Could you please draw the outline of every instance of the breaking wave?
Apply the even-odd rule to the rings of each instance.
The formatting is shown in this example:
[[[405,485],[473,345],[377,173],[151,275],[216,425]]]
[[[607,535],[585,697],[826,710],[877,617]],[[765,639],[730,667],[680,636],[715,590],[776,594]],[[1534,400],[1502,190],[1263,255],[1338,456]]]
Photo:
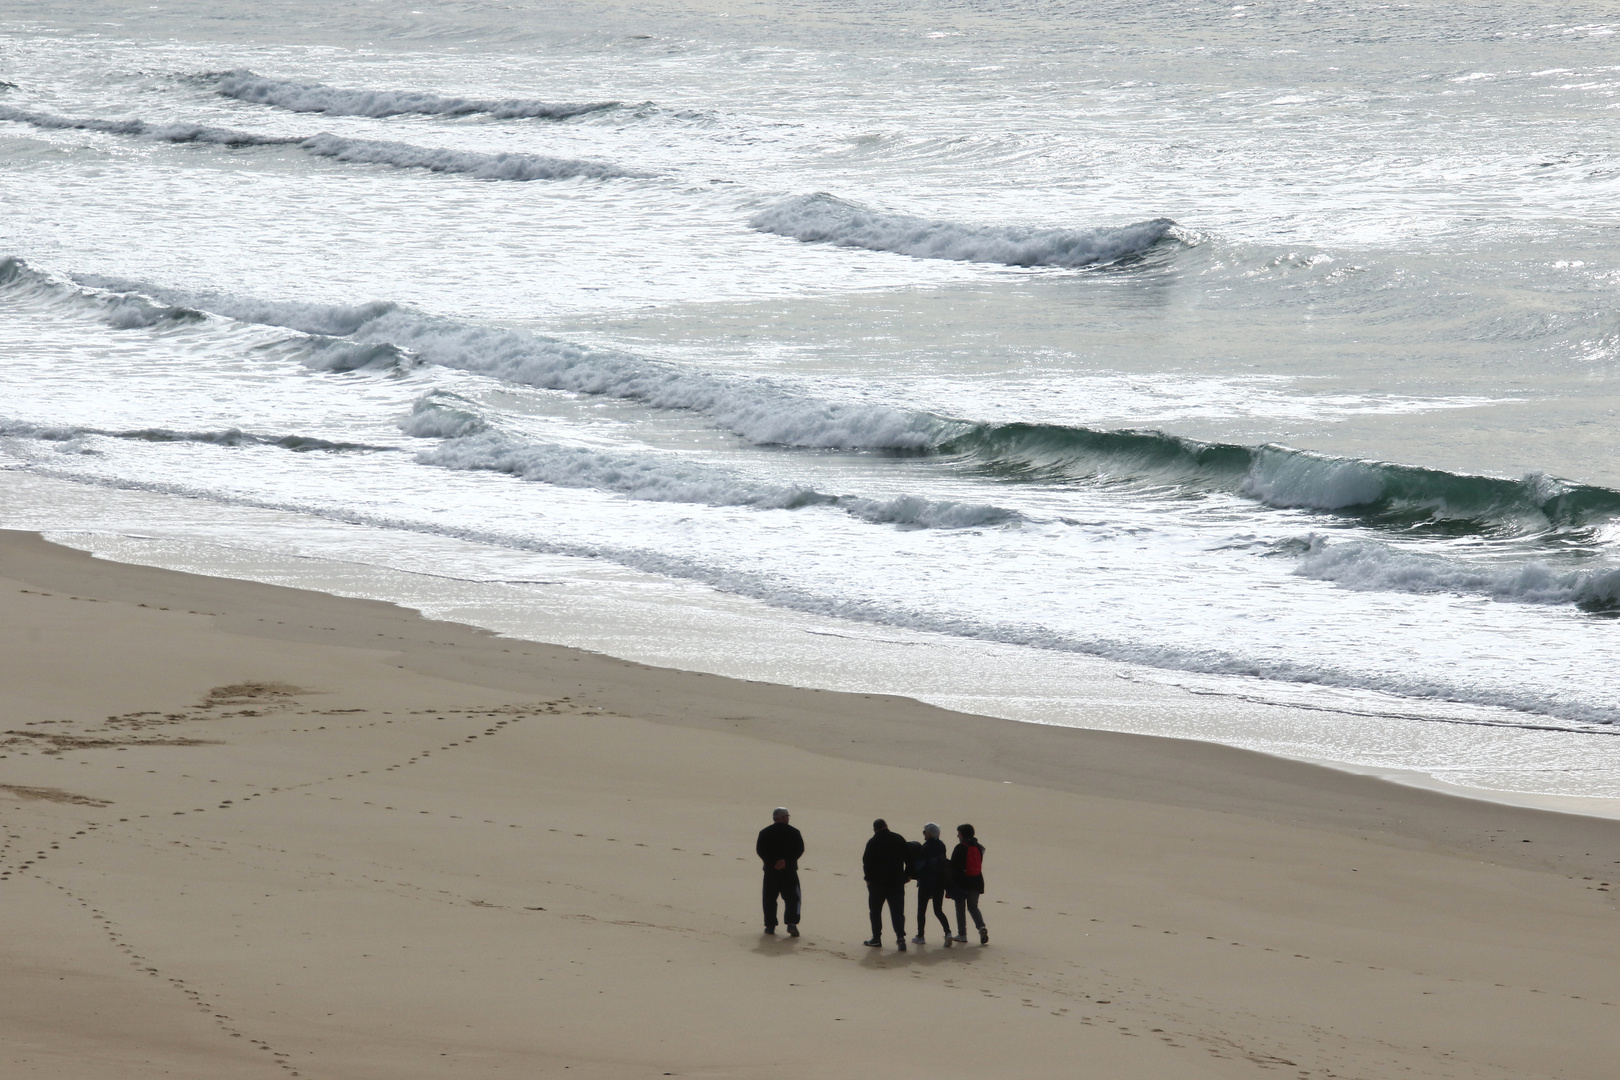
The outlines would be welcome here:
[[[417,361],[411,354],[390,343],[360,343],[318,335],[311,335],[299,345],[296,353],[301,363],[312,370],[329,372],[378,371],[405,372],[416,366]]]
[[[964,467],[1003,480],[1126,486],[1191,494],[1221,492],[1282,509],[1303,509],[1399,532],[1522,537],[1552,533],[1578,542],[1606,523],[1620,519],[1620,491],[1534,473],[1516,480],[1323,454],[1280,446],[1205,442],[1155,431],[1102,430],[1070,425],[977,423],[897,406],[825,400],[767,380],[729,377],[502,327],[477,325],[411,311],[389,302],[334,307],[157,290],[116,279],[82,276],[77,286],[101,290],[97,303],[150,313],[211,311],[237,320],[277,326],[320,337],[305,363],[330,370],[432,364],[536,387],[636,401],[655,408],[687,410],[757,445],[912,453],[952,459]],[[451,439],[471,432],[446,429],[413,433]],[[6,261],[15,279],[19,261]]]
[[[481,99],[453,96],[449,97],[419,91],[359,90],[270,78],[242,69],[210,76],[217,94],[246,102],[272,106],[295,112],[380,118],[405,114],[452,116],[487,114],[499,119],[565,119],[619,107],[620,102],[557,103],[528,99]]]
[[[755,214],[748,223],[754,229],[807,242],[821,242],[924,258],[992,263],[1023,267],[1046,266],[1074,268],[1110,263],[1141,254],[1174,235],[1175,222],[1163,217],[1118,227],[1075,229],[970,226],[872,210],[822,193],[787,199]]]
[[[423,362],[541,388],[631,400],[654,407],[692,411],[755,444],[814,448],[927,450],[938,442],[942,433],[960,426],[931,415],[879,405],[833,402],[803,395],[764,380],[731,378],[686,370],[677,365],[505,328],[472,324],[417,313],[385,301],[348,307],[277,302],[160,290],[113,278],[80,276],[79,284],[107,290],[181,298],[226,317],[348,340],[359,345],[392,346]]]
[[[347,163],[382,164],[403,168],[420,168],[435,172],[464,174],[476,179],[515,181],[552,180],[579,177],[601,179],[645,177],[650,174],[625,169],[603,162],[584,159],[570,159],[524,153],[505,153],[489,154],[447,149],[423,147],[405,143],[356,139],[322,133],[298,142],[298,147],[312,154]]]
[[[273,136],[189,123],[151,123],[137,119],[107,120],[96,118],[77,118],[0,106],[0,120],[23,123],[45,130],[83,130],[176,143],[202,143],[234,147],[251,146],[291,145],[303,141],[300,136]]]
[[[1576,484],[1538,473],[1515,480],[1323,454],[1273,444],[1258,446],[1201,441],[1154,431],[1097,430],[1065,425],[999,424],[973,426],[940,442],[936,452],[956,455],[992,475],[1013,479],[1168,487],[1196,491],[1225,491],[1275,507],[1322,511],[1381,527],[1512,536],[1587,530],[1620,517],[1620,491],[1593,485]]]
[[[111,293],[99,290],[86,290],[69,281],[34,269],[23,260],[13,257],[0,258],[0,288],[18,297],[62,304],[86,313],[117,329],[134,329],[201,321],[208,317],[201,311],[190,307],[160,303],[138,293],[124,292]]]
[[[580,177],[592,179],[645,178],[647,173],[624,169],[605,162],[522,153],[484,153],[418,146],[399,142],[351,138],[323,132],[312,136],[276,136],[187,123],[154,124],[137,119],[117,120],[66,117],[0,106],[0,120],[26,123],[42,129],[94,131],[173,143],[199,143],[237,148],[255,146],[293,146],[308,153],[346,163],[379,164],[466,175],[476,179],[516,181],[551,180]]]
[[[1456,593],[1488,596],[1501,601],[1575,606],[1588,612],[1620,612],[1620,567],[1608,566],[1587,570],[1560,570],[1538,559],[1505,565],[1471,563],[1431,553],[1402,551],[1382,542],[1364,540],[1335,542],[1319,536],[1310,536],[1294,572],[1302,577],[1333,582],[1346,588],[1368,591],[1395,591],[1428,594]]]
[[[921,528],[964,528],[1006,524],[1023,519],[1018,513],[998,507],[902,496],[886,500],[828,494],[805,486],[754,482],[671,454],[629,453],[583,446],[540,443],[492,430],[466,404],[442,393],[421,398],[400,426],[407,434],[445,440],[416,457],[420,463],[455,469],[495,471],[555,486],[609,491],[644,501],[691,503],[719,506],[793,510],[819,506],[835,508],[864,521]]]

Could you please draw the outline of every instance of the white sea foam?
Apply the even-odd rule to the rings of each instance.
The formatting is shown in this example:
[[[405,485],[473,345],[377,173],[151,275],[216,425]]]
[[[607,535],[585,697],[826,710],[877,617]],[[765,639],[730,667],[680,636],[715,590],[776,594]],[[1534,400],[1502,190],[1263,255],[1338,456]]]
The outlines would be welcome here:
[[[351,138],[323,132],[310,136],[279,136],[185,123],[155,124],[137,119],[111,121],[92,118],[75,118],[0,106],[0,120],[25,123],[46,130],[85,130],[174,143],[199,143],[232,147],[267,146],[295,146],[311,154],[347,163],[392,165],[401,168],[420,168],[435,172],[464,174],[477,179],[515,181],[551,180],[581,177],[595,179],[646,177],[648,173],[624,169],[606,162],[520,153],[485,153],[419,146],[399,142]]]
[[[350,89],[264,77],[246,69],[214,75],[214,89],[221,95],[252,103],[268,105],[296,112],[380,118],[404,114],[454,116],[485,113],[500,119],[563,119],[614,108],[620,102],[561,103],[519,98],[485,99],[439,95],[430,92]]]
[[[822,242],[933,259],[995,263],[1016,266],[1081,267],[1113,262],[1146,251],[1174,233],[1175,223],[1164,217],[1123,226],[1081,229],[973,226],[871,210],[823,193],[786,199],[755,214],[749,221],[751,228],[808,242]]]
[[[1620,567],[1608,566],[1587,570],[1559,570],[1539,560],[1500,564],[1470,562],[1429,552],[1403,551],[1379,541],[1362,540],[1337,542],[1313,535],[1294,572],[1303,577],[1334,582],[1347,588],[1366,591],[1393,591],[1423,594],[1455,594],[1487,596],[1500,601],[1575,606],[1596,610],[1620,609]]]

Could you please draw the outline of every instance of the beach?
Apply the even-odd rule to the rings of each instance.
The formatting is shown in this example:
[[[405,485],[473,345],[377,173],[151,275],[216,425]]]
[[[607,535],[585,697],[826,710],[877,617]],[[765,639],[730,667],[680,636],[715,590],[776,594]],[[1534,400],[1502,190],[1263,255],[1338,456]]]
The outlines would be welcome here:
[[[15,532],[0,536],[3,882],[8,927],[0,969],[0,1043],[8,1076],[233,1077],[634,1076],[1609,1077],[1620,1041],[1614,985],[1620,822],[1460,798],[1216,745],[965,716],[899,698],[807,690],[662,669],[429,620],[392,605],[113,563]],[[877,815],[912,837],[925,821],[974,822],[986,845],[988,946],[968,945],[867,949],[859,852]],[[781,803],[805,834],[803,938],[761,936],[753,836]]]

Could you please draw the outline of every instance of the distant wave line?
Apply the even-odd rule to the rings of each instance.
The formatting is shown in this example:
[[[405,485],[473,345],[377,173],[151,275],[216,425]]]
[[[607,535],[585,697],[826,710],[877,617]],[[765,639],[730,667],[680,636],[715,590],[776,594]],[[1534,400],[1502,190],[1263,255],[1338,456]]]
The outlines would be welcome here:
[[[486,99],[442,95],[423,91],[347,89],[322,84],[270,78],[245,69],[207,75],[219,95],[296,112],[381,118],[406,114],[449,116],[487,114],[499,119],[538,119],[561,120],[617,108],[621,101],[601,101],[580,103],[552,102],[520,98]]]
[[[255,146],[292,146],[314,155],[348,163],[379,164],[466,175],[475,179],[517,181],[552,180],[580,177],[592,179],[645,178],[652,175],[589,159],[569,159],[515,152],[491,154],[420,146],[400,142],[359,139],[323,132],[310,136],[277,136],[182,122],[159,124],[136,119],[118,120],[70,117],[0,106],[0,121],[22,122],[44,130],[84,130],[173,143],[194,143],[237,148]]]
[[[789,198],[756,213],[748,222],[753,229],[808,242],[894,253],[920,258],[1002,264],[1021,267],[1043,266],[1077,268],[1107,264],[1143,254],[1165,240],[1176,238],[1176,223],[1168,218],[1157,218],[1117,227],[1067,228],[1002,227],[961,224],[878,211],[822,193]]]

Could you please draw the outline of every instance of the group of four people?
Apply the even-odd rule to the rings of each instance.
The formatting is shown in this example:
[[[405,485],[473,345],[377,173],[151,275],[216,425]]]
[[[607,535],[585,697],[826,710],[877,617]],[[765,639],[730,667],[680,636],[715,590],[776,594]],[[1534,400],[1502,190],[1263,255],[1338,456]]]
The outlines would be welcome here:
[[[970,823],[957,827],[958,843],[948,858],[938,824],[930,823],[923,828],[923,840],[908,842],[878,818],[863,855],[863,870],[868,892],[872,937],[864,945],[881,947],[883,906],[888,905],[899,951],[907,951],[905,931],[905,884],[911,879],[917,882],[917,932],[910,942],[923,945],[929,904],[944,929],[944,946],[966,941],[966,919],[971,914],[982,944],[988,944],[988,932],[978,905],[984,891],[983,864],[984,849]],[[776,934],[778,899],[782,902],[784,923],[790,936],[798,937],[802,898],[797,864],[805,849],[801,833],[790,824],[790,811],[779,807],[773,813],[773,823],[760,831],[755,848],[764,868],[763,901],[765,933]],[[954,937],[942,903],[948,896],[956,901],[957,930]]]

